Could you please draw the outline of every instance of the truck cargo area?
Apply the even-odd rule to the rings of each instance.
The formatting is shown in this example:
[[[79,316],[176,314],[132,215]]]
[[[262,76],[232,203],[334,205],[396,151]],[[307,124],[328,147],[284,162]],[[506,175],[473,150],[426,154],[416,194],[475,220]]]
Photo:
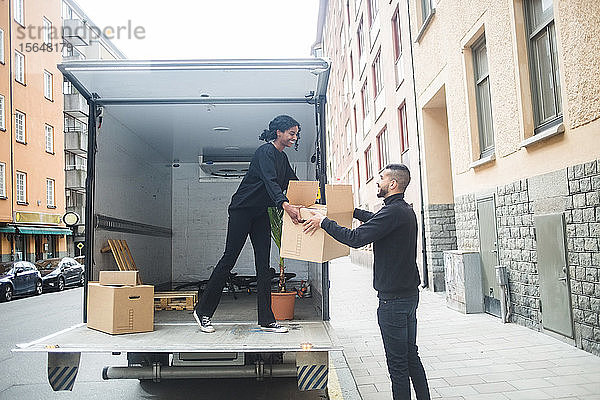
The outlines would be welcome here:
[[[329,64],[321,59],[297,60],[157,61],[89,61],[64,63],[59,66],[64,75],[90,104],[87,176],[86,245],[86,279],[97,280],[100,270],[117,270],[113,254],[100,251],[110,239],[126,239],[143,283],[155,286],[155,290],[173,290],[180,285],[191,284],[185,290],[195,290],[193,283],[207,279],[224,250],[228,215],[227,207],[257,147],[264,143],[257,138],[275,116],[287,113],[301,124],[299,147],[284,150],[300,180],[320,180],[323,189],[323,119]],[[154,332],[112,335],[89,329],[83,323],[33,342],[19,345],[16,351],[37,351],[53,353],[111,352],[151,353],[168,352],[268,352],[325,351],[334,349],[328,329],[328,265],[286,259],[286,272],[294,275],[287,288],[297,287],[302,280],[310,284],[311,298],[297,298],[294,320],[282,322],[291,329],[286,335],[261,332],[256,321],[256,293],[243,289],[235,297],[225,291],[213,319],[216,334],[202,334],[189,311],[156,311]],[[248,239],[233,271],[242,277],[255,275],[253,250]],[[271,266],[278,271],[279,254],[274,242],[271,248]]]

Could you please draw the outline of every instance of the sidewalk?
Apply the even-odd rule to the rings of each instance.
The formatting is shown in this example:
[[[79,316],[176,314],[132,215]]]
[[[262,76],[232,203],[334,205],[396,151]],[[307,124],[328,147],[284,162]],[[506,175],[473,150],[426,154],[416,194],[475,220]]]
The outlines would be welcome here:
[[[418,316],[418,340],[419,352],[427,373],[432,398],[477,400],[555,399],[600,400],[600,358],[543,334],[515,324],[502,324],[500,319],[487,314],[462,314],[446,307],[443,295],[424,290],[421,294]],[[378,300],[372,286],[372,271],[354,264],[346,257],[330,263],[331,324],[344,349],[344,354],[363,400],[391,399],[391,388],[376,315]]]

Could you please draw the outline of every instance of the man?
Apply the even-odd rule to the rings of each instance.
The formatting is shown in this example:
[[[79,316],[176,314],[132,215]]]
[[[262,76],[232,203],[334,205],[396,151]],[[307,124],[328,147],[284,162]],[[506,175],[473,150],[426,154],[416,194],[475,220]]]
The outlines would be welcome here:
[[[391,380],[394,400],[410,399],[410,377],[418,400],[431,399],[424,369],[418,354],[416,339],[417,326],[416,313],[419,296],[418,288],[420,280],[416,262],[417,228],[417,219],[412,207],[404,201],[404,192],[410,181],[410,172],[404,164],[388,164],[380,176],[377,196],[384,199],[384,206],[376,214],[355,208],[353,217],[365,223],[354,230],[339,226],[335,221],[316,213],[304,223],[304,232],[310,234],[321,228],[338,241],[354,248],[359,248],[373,242],[374,264],[373,268],[374,274],[373,286],[378,291],[379,303],[377,314]]]

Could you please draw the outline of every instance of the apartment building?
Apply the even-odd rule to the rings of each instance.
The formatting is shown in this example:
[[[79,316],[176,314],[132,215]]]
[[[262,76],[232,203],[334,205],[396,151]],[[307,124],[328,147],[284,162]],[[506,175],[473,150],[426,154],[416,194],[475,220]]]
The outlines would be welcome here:
[[[485,312],[548,334],[593,353],[600,354],[600,142],[597,135],[600,129],[599,28],[600,3],[582,0],[515,0],[507,2],[483,1],[411,0],[407,2],[341,1],[320,2],[323,8],[317,49],[332,59],[332,77],[329,95],[329,180],[353,183],[358,205],[376,208],[376,200],[371,197],[369,163],[380,167],[377,135],[385,125],[393,140],[389,146],[392,161],[405,161],[397,117],[392,113],[405,100],[408,119],[409,164],[412,171],[419,171],[418,156],[420,150],[427,276],[431,290],[445,290],[444,253],[453,248],[460,254],[477,254],[480,262],[481,287],[464,289],[482,291]],[[394,88],[396,57],[392,19],[397,4],[400,16],[400,32],[405,76],[414,77]],[[505,267],[506,286],[499,286],[495,266]],[[383,76],[384,111],[378,106],[379,76]],[[407,192],[409,201],[420,196]],[[413,173],[412,191],[418,190]],[[379,25],[379,34],[370,33]],[[374,18],[371,9],[380,10]]]
[[[87,146],[88,138],[87,131],[89,108],[87,103],[81,94],[65,79],[63,83],[64,106],[65,170],[65,183],[66,211],[79,215],[79,221],[73,228],[73,234],[68,241],[68,247],[71,254],[82,255],[85,241],[85,207],[86,197],[85,186],[87,171]],[[74,0],[62,0],[62,7],[63,39],[68,45],[63,53],[63,62],[80,61],[88,59],[122,59],[127,57],[110,41],[97,33],[103,30],[97,27]]]
[[[355,206],[374,211],[378,210],[383,204],[382,199],[377,198],[377,181],[382,170],[388,163],[405,163],[411,171],[411,183],[407,189],[406,201],[413,206],[419,220],[422,216],[419,159],[419,141],[415,108],[410,38],[406,2],[398,0],[334,0],[321,2],[317,41],[313,49],[313,53],[329,58],[331,65],[326,112],[327,151],[328,159],[328,182],[352,184]],[[352,261],[362,264],[370,264],[372,260],[371,245],[351,252]],[[423,277],[427,276],[427,261],[442,263],[442,260],[425,260],[420,256],[419,261]],[[452,249],[454,242],[445,244],[444,249]],[[419,253],[423,242],[419,239]]]
[[[597,73],[600,66],[600,29],[597,23],[600,3],[582,0],[516,0],[507,2],[410,0],[415,13],[410,25],[416,40],[413,44],[418,112],[423,131],[424,179],[426,183],[425,200],[428,205],[437,204],[453,208],[458,250],[479,252],[481,259],[486,312],[500,313],[501,289],[496,282],[495,265],[503,265],[508,271],[510,320],[557,337],[595,354],[600,354],[600,252],[600,182],[598,133],[600,129],[600,79]],[[445,185],[440,185],[440,171],[451,171],[451,176],[443,178]],[[440,150],[449,157],[439,157]]]
[[[64,190],[64,174],[63,131],[61,83],[62,78],[57,66],[61,59],[61,44],[56,32],[60,25],[60,1],[22,0],[0,2],[0,260],[5,261],[16,259],[34,260],[66,255],[66,237],[72,232],[62,224],[61,218],[65,211]]]

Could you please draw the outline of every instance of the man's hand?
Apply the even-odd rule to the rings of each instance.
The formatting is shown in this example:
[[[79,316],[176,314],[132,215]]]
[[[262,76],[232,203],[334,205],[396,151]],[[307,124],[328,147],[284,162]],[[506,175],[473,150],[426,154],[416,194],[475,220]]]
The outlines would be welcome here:
[[[322,214],[311,210],[310,212],[313,214],[312,217],[307,220],[303,223],[303,232],[309,235],[312,235],[320,228],[322,220],[326,217]]]
[[[298,224],[299,223],[301,218],[299,208],[300,210],[301,206],[291,205],[287,202],[282,202],[282,207],[288,214],[292,220],[294,224]]]

